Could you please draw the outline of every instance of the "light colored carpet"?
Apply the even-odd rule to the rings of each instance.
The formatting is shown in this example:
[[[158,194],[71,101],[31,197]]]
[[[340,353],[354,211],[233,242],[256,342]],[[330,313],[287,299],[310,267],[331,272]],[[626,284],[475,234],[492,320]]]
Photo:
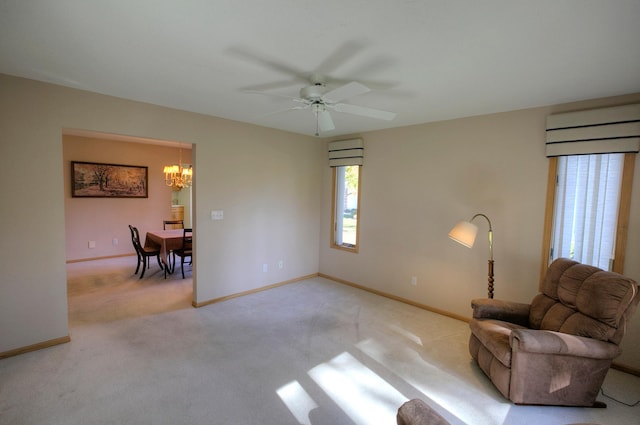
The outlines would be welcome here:
[[[611,425],[639,425],[640,407],[627,407],[600,395],[609,407],[604,409],[516,406],[503,399],[470,359],[467,348],[468,324],[320,278],[315,278],[197,309],[191,307],[191,278],[182,280],[179,273],[165,280],[155,264],[142,281],[133,276],[135,257],[68,264],[70,326],[72,342],[0,361],[0,424],[95,424],[334,425],[395,424],[396,409],[407,399],[417,397],[432,405],[453,424],[493,425],[597,423]],[[605,392],[630,404],[640,398],[640,378],[611,370],[604,385]]]

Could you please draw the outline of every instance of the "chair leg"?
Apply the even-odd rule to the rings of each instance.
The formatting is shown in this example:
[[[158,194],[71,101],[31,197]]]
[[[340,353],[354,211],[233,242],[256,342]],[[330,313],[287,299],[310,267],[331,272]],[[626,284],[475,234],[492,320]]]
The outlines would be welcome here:
[[[142,279],[145,273],[147,266],[147,258],[144,258],[143,256],[143,265],[142,270],[140,275],[140,279]]]
[[[181,268],[182,276],[183,280],[185,278],[184,269],[185,256],[183,256],[185,255],[181,256]]]
[[[139,271],[140,267],[141,259],[139,254],[137,254],[137,266],[134,274],[137,274]]]

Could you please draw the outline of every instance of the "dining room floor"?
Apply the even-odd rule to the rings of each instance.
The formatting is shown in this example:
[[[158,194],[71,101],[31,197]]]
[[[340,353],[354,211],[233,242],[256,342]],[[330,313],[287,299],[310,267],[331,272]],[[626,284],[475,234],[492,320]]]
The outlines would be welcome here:
[[[137,262],[135,256],[120,257],[83,262],[71,263],[67,265],[67,282],[69,314],[69,323],[73,334],[73,326],[81,324],[121,320],[126,318],[139,317],[182,309],[192,308],[193,283],[190,266],[186,266],[185,279],[182,278],[179,264],[174,274],[168,274],[165,280],[164,272],[159,268],[156,259],[152,258],[143,278],[139,280],[139,274],[134,274]]]

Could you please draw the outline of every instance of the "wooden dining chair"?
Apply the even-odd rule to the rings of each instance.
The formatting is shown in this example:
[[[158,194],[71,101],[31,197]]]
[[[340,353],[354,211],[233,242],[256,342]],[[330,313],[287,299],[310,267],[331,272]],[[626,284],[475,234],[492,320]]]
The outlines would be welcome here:
[[[185,260],[188,258],[190,265],[192,262],[192,228],[187,228],[183,230],[183,234],[182,245],[180,249],[173,250],[173,257],[174,255],[173,263],[175,266],[176,262],[175,256],[179,256],[181,259],[181,266],[182,278],[185,278],[184,269]]]
[[[169,226],[169,229],[183,229],[184,227],[184,220],[163,220],[163,229],[167,231],[167,226]]]
[[[131,225],[129,225],[133,245],[135,249],[137,256],[137,265],[136,270],[134,274],[137,274],[140,268],[141,263],[142,265],[142,270],[140,275],[140,279],[142,279],[149,263],[149,258],[155,256],[162,271],[163,268],[160,257],[160,248],[150,247],[146,247],[142,245],[140,241],[139,232],[137,228]]]

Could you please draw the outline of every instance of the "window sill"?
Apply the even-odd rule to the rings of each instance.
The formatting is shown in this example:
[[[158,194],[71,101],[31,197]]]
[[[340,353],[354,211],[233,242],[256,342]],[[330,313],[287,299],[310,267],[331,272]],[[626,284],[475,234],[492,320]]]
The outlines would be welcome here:
[[[339,245],[335,244],[331,244],[331,248],[348,252],[354,253],[358,253],[358,247],[354,245],[348,244]]]

